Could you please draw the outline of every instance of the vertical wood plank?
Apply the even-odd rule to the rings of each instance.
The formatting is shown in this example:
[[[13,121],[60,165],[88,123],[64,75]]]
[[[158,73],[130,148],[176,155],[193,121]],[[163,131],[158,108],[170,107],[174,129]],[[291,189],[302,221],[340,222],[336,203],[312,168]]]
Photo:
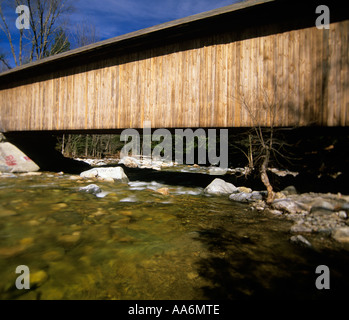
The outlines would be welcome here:
[[[314,89],[315,95],[315,108],[316,112],[314,122],[317,125],[321,125],[323,116],[323,98],[322,100],[323,76],[322,72],[323,70],[323,60],[322,53],[323,43],[323,39],[322,30],[318,30],[315,28],[313,28],[315,34],[314,38],[315,40],[313,44],[315,49],[315,53],[316,61],[315,59],[316,67],[316,72],[314,76],[315,80],[315,85]]]
[[[336,65],[336,52],[335,54],[336,49],[335,44],[336,46],[335,35],[335,29],[332,24],[332,28],[329,31],[329,52],[328,61],[329,65],[328,88],[328,109],[327,126],[334,126],[336,121],[335,116],[335,109],[337,101],[336,78],[336,70],[334,66]]]

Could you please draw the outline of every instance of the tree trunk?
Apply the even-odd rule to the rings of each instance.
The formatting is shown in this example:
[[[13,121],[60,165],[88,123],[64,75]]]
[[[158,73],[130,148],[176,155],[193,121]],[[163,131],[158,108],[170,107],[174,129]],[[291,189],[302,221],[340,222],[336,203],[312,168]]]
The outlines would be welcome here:
[[[267,189],[268,194],[267,197],[267,204],[271,204],[273,201],[275,196],[272,185],[270,183],[269,178],[267,174],[268,163],[269,163],[270,152],[269,148],[266,148],[266,154],[264,158],[263,162],[260,169],[261,179],[261,180]]]
[[[62,145],[61,152],[64,156],[65,144],[65,134],[63,134],[62,141]]]
[[[85,156],[87,159],[88,155],[88,147],[89,137],[87,134],[85,137]]]

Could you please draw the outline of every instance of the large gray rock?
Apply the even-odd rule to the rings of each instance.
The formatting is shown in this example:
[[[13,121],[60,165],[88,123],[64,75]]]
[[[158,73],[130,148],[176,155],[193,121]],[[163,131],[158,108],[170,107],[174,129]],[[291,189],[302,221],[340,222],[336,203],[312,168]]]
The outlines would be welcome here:
[[[256,201],[257,200],[262,200],[264,199],[262,198],[267,196],[267,192],[263,191],[254,191],[250,194],[252,194],[251,199],[252,200]]]
[[[277,210],[281,210],[292,214],[298,213],[302,213],[304,210],[304,209],[303,205],[293,200],[286,198],[284,199],[280,199],[274,200],[273,204],[272,202],[272,207]]]
[[[40,170],[39,166],[14,145],[8,142],[0,142],[0,172],[13,173],[20,173],[35,172]]]
[[[323,199],[319,198],[317,198],[313,203],[311,207],[311,213],[316,212],[331,212],[335,210],[335,206],[331,203]]]
[[[253,201],[252,197],[252,193],[240,192],[241,193],[231,194],[229,197],[230,200],[237,202],[243,202],[241,203],[251,202]]]
[[[238,192],[238,188],[236,187],[232,184],[224,181],[224,180],[217,178],[216,178],[205,188],[204,192],[210,194],[230,194]]]
[[[108,179],[112,178],[112,179],[127,183],[129,180],[124,171],[122,167],[109,167],[107,168],[95,168],[81,173],[80,176],[86,178],[95,178]]]
[[[285,189],[281,191],[281,192],[287,196],[290,195],[297,195],[298,193],[295,187],[291,185],[291,186],[286,187]]]

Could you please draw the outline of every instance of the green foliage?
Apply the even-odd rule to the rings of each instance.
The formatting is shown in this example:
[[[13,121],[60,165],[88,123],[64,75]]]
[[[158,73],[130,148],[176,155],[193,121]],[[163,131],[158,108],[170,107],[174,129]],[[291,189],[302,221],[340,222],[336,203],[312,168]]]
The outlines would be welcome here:
[[[79,134],[65,134],[57,138],[58,140],[56,147],[65,157],[88,157],[93,158],[114,157],[118,157],[122,148],[127,142],[120,141],[120,135],[112,134],[93,135]],[[197,150],[200,146],[197,138],[196,138],[188,144],[185,138],[183,144],[183,155],[193,152],[196,158],[198,153]],[[175,157],[175,140],[183,137],[174,134],[172,137],[172,156]],[[160,141],[152,141],[151,146],[152,152],[156,146],[163,142],[161,138]],[[207,143],[208,139],[207,137],[200,143],[204,143],[207,151]],[[143,143],[143,138],[141,134],[141,147]],[[217,136],[217,145],[219,145],[219,136]]]
[[[57,150],[61,151],[64,156],[69,157],[85,157],[98,158],[118,156],[120,151],[124,144],[124,143],[120,141],[120,135],[89,135],[73,134],[69,134],[58,137],[58,142],[56,148]]]

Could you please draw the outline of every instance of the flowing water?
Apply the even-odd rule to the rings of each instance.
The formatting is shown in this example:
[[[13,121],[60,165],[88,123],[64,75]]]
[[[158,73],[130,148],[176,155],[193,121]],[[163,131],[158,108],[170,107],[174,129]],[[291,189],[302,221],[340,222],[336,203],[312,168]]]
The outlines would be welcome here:
[[[233,203],[225,196],[208,196],[203,193],[203,188],[174,185],[166,185],[153,181],[134,180],[127,184],[85,180],[66,174],[43,173],[39,176],[8,175],[0,177],[0,299],[127,299],[131,300],[156,299],[166,300],[272,298],[294,297],[299,298],[327,298],[330,294],[341,297],[349,282],[345,273],[348,265],[347,252],[342,251],[328,239],[316,238],[310,240],[320,244],[320,249],[305,249],[289,242],[291,222],[280,217],[251,210],[249,206]],[[315,270],[319,264],[328,264],[331,270],[331,289],[327,292],[317,290],[315,286],[316,275]],[[15,268],[20,265],[29,266],[31,281],[31,290],[18,290],[15,285],[18,275]],[[79,188],[95,183],[104,191],[98,196],[79,192]],[[168,186],[171,195],[163,195],[154,190]]]

